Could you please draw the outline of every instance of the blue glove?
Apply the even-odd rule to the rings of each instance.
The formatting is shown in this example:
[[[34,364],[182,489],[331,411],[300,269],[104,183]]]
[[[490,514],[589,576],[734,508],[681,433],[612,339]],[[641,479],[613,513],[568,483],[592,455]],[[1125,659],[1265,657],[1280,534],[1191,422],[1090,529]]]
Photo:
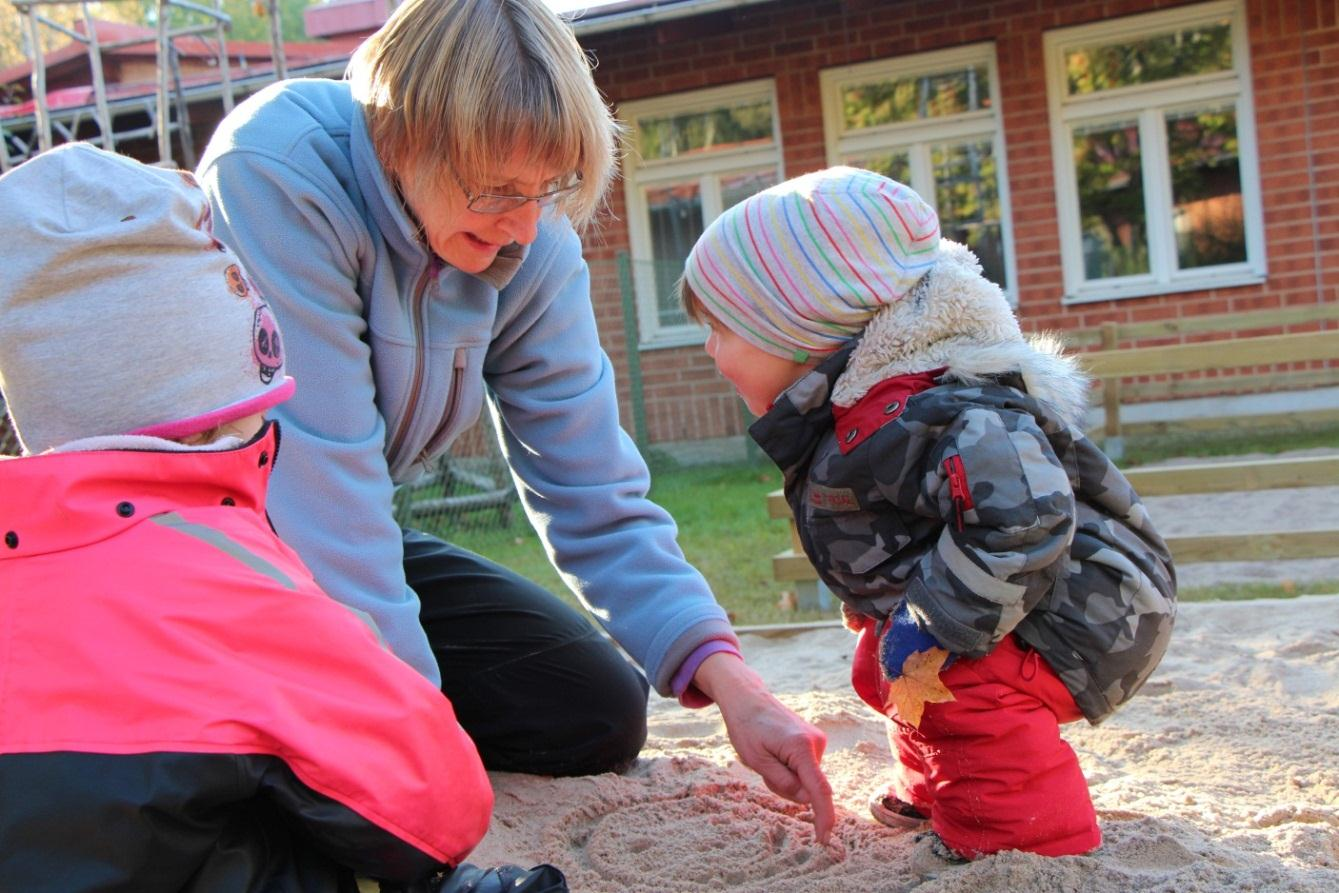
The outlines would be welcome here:
[[[902,676],[905,661],[912,654],[942,647],[935,637],[921,628],[911,614],[905,599],[890,618],[880,644],[880,659],[888,679],[893,680]],[[948,666],[954,656],[950,655],[944,666]]]

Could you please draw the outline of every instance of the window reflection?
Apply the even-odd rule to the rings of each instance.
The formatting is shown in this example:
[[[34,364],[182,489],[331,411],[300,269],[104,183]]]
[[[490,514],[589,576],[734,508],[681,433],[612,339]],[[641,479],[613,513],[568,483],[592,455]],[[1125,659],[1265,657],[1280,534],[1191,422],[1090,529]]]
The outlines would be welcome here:
[[[1129,121],[1074,130],[1073,146],[1078,186],[1085,277],[1089,280],[1146,273],[1150,270],[1139,135],[1136,122]]]
[[[722,211],[731,207],[744,199],[777,183],[775,170],[767,170],[725,175],[720,180]]]
[[[943,236],[966,245],[978,256],[986,277],[1004,288],[1008,288],[1001,223],[997,165],[990,139],[956,144],[945,144],[934,147],[931,154],[935,183],[935,201]]]
[[[897,78],[848,86],[842,90],[842,104],[845,127],[851,130],[893,123],[946,117],[991,107],[988,66],[981,64],[966,68],[908,77]]]
[[[706,111],[659,117],[640,118],[637,122],[638,149],[642,158],[648,161],[678,157],[682,155],[743,148],[770,143],[773,138],[772,103],[768,100],[759,100]]]
[[[876,172],[903,184],[910,185],[911,176],[909,154],[905,151],[895,151],[890,153],[858,158],[847,159],[847,164]]]
[[[1186,269],[1245,261],[1247,257],[1238,150],[1235,109],[1228,109],[1167,115],[1166,123],[1173,198],[1173,228],[1175,233],[1179,268]]]
[[[646,195],[650,224],[657,318],[661,326],[685,325],[688,321],[687,317],[676,299],[674,287],[694,243],[703,230],[703,215],[699,182],[693,181],[648,188]]]
[[[1230,20],[1224,21],[1163,33],[1125,42],[1074,48],[1065,53],[1067,88],[1071,96],[1195,75],[1233,70]]]
[[[650,224],[657,320],[661,327],[686,326],[689,321],[675,292],[675,286],[682,273],[687,257],[706,225],[700,179],[646,188],[645,192]],[[721,174],[717,180],[722,211],[750,196],[777,183],[775,168]]]

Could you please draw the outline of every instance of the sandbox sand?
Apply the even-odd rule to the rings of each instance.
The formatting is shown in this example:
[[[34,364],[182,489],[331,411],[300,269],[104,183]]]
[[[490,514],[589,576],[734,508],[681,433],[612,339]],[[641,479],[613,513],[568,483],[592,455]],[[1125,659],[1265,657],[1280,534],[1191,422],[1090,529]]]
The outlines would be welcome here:
[[[1339,594],[1286,600],[1181,605],[1169,655],[1138,696],[1099,728],[1076,723],[1065,728],[1089,781],[1106,842],[1092,855],[1054,859],[1005,852],[965,866],[946,866],[910,833],[886,829],[869,818],[865,801],[890,764],[883,721],[855,697],[848,684],[853,637],[840,627],[742,639],[746,657],[785,703],[828,734],[824,767],[835,792],[839,818],[831,846],[816,846],[804,810],[773,795],[736,760],[715,707],[693,712],[652,696],[649,742],[636,766],[627,775],[557,780],[495,773],[497,806],[490,832],[470,859],[477,863],[550,861],[566,871],[572,889],[581,893],[764,893],[860,893],[916,891],[943,893],[1129,893],[1339,893],[1339,600]],[[1295,490],[1146,499],[1159,529],[1172,533],[1339,527],[1339,486]],[[1182,588],[1227,581],[1339,579],[1339,558],[1295,562],[1219,562],[1178,567]],[[1284,455],[1333,454],[1328,448]]]
[[[1137,698],[1099,728],[1077,723],[1065,729],[1090,781],[1106,842],[1090,856],[1050,859],[1017,853],[999,854],[965,866],[946,866],[910,833],[889,830],[869,819],[863,802],[890,760],[882,720],[856,699],[847,682],[852,636],[838,627],[771,637],[744,635],[745,656],[786,703],[829,735],[824,767],[837,795],[838,823],[831,846],[816,846],[802,809],[777,798],[736,761],[715,707],[693,712],[653,696],[648,746],[629,774],[557,780],[496,773],[497,808],[491,830],[470,861],[552,862],[565,870],[574,891],[621,893],[692,891],[1034,891],[1225,893],[1239,891],[1339,892],[1339,594],[1291,600],[1182,605],[1170,654]]]

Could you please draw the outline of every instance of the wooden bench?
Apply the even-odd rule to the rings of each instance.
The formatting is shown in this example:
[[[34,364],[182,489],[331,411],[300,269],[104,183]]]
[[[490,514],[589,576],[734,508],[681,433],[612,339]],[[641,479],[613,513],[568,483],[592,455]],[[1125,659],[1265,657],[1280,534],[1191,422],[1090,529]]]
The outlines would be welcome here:
[[[1232,492],[1339,485],[1339,455],[1313,457],[1190,464],[1126,470],[1126,475],[1141,497]],[[1283,532],[1268,530],[1269,519],[1260,519],[1262,527],[1252,532],[1170,536],[1165,538],[1177,563],[1227,561],[1286,560],[1339,557],[1339,529],[1317,529]],[[798,587],[817,582],[817,574],[804,553],[793,523],[793,516],[781,490],[767,494],[768,516],[790,520],[791,547],[773,556],[773,576],[777,581]]]
[[[1339,455],[1284,459],[1267,459],[1130,469],[1124,472],[1141,497],[1229,492],[1249,492],[1273,489],[1332,486],[1339,486]],[[1261,518],[1259,528],[1252,532],[1172,536],[1165,537],[1175,559],[1181,563],[1298,559],[1339,557],[1339,529],[1316,529],[1282,532],[1269,530],[1269,518]]]
[[[1217,394],[1229,389],[1257,393],[1339,384],[1339,368],[1331,367],[1331,361],[1339,361],[1339,327],[1311,331],[1228,338],[1144,347],[1118,348],[1118,344],[1166,338],[1196,337],[1224,332],[1270,331],[1339,321],[1339,301],[1267,310],[1128,324],[1109,323],[1099,327],[1065,333],[1064,340],[1090,374],[1100,381],[1104,421],[1100,434],[1105,450],[1116,459],[1123,455],[1123,435],[1128,426],[1121,419],[1121,407],[1126,398],[1161,399]],[[1339,405],[1331,408],[1298,412],[1287,409],[1253,416],[1222,416],[1210,419],[1182,419],[1152,424],[1159,429],[1273,425],[1339,421]],[[1225,371],[1284,366],[1323,361],[1325,365],[1318,369],[1248,372],[1228,377],[1216,375]],[[1140,377],[1153,381],[1129,382]],[[1185,373],[1211,373],[1192,377]],[[1082,350],[1097,345],[1100,350]]]
[[[774,555],[772,561],[774,579],[796,589],[799,606],[806,609],[827,609],[831,607],[831,594],[822,583],[804,551],[794,521],[794,517],[782,491],[778,489],[768,493],[766,500],[766,507],[770,518],[787,520],[790,537],[790,547]]]

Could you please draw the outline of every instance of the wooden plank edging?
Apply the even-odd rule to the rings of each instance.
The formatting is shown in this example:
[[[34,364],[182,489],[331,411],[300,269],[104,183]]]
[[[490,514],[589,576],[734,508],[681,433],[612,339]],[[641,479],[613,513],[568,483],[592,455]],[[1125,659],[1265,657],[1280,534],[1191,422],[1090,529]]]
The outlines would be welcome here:
[[[1155,347],[1118,349],[1075,354],[1074,356],[1088,373],[1097,378],[1109,378],[1274,365],[1316,360],[1339,359],[1339,329],[1325,331],[1201,342]]]
[[[1197,494],[1302,487],[1339,485],[1339,455],[1280,459],[1269,459],[1216,463],[1202,463],[1152,468],[1126,469],[1125,474],[1140,497]]]

